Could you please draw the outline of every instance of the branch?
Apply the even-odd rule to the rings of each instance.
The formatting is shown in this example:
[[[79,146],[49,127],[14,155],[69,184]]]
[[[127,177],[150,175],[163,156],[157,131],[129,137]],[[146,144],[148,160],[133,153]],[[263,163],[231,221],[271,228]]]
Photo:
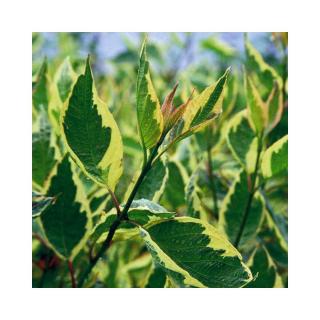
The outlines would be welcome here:
[[[100,259],[110,246],[114,235],[121,222],[128,219],[128,212],[136,194],[143,180],[151,168],[152,167],[152,163],[157,154],[159,148],[163,141],[164,136],[157,144],[152,151],[150,156],[142,170],[127,201],[125,206],[116,219],[110,227],[106,240],[104,241],[97,254],[90,262],[87,268],[80,279],[78,284],[81,288],[85,281],[98,261]]]

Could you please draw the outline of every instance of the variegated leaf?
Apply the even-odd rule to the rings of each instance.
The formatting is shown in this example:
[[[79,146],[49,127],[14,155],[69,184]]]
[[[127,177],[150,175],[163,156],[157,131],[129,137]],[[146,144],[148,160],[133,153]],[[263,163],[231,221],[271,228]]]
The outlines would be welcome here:
[[[139,234],[135,224],[142,225],[142,226],[159,220],[167,219],[171,218],[175,216],[175,212],[170,212],[158,204],[146,199],[141,199],[139,200],[134,200],[128,212],[128,216],[129,220],[134,221],[135,225],[125,221],[121,223],[116,233],[116,238],[121,239],[128,239]],[[102,217],[92,232],[91,239],[94,243],[95,241],[102,242],[107,237],[110,227],[115,220],[117,216],[116,210],[112,209],[109,213],[103,216]]]
[[[52,247],[60,257],[67,259],[73,259],[83,247],[91,229],[91,214],[81,184],[69,159],[66,155],[58,165],[56,174],[52,177],[50,185],[47,191],[47,196],[56,198],[54,203],[43,211],[41,215],[41,222],[47,239]]]
[[[48,197],[40,194],[36,192],[32,191],[32,218],[36,218],[39,217],[44,210],[55,201],[55,198],[53,197]]]
[[[55,165],[56,161],[55,149],[54,144],[54,135],[52,134],[50,126],[46,118],[46,113],[43,111],[39,112],[38,123],[34,124],[34,130],[35,130],[32,134],[32,180],[35,187],[38,190],[45,188],[45,184],[49,177]]]
[[[283,95],[278,83],[274,81],[274,85],[273,89],[270,94],[266,103],[267,107],[268,117],[268,123],[267,132],[269,132],[280,122],[283,111]]]
[[[265,246],[273,260],[277,265],[281,265],[283,267],[288,267],[288,244],[285,238],[276,224],[269,213],[267,212],[264,223],[263,227],[259,233],[259,238],[262,239]]]
[[[247,66],[249,71],[254,70],[258,76],[260,82],[264,84],[268,92],[271,92],[274,82],[277,81],[281,90],[283,83],[281,78],[274,68],[267,64],[264,60],[262,56],[254,47],[247,37],[245,39],[245,49],[247,57]]]
[[[105,186],[113,190],[122,173],[122,167],[123,149],[121,136],[115,120],[105,104],[98,98],[96,90],[94,86],[89,57],[86,64],[85,73],[79,77],[73,88],[68,104],[64,110],[62,118],[62,123],[63,133],[68,150],[79,167],[83,170],[86,175],[100,185]]]
[[[154,165],[144,178],[142,183],[137,192],[134,199],[142,199],[140,198],[148,199],[155,202],[158,202],[162,195],[165,189],[166,184],[168,177],[168,169],[166,165],[166,161],[161,159]],[[129,186],[125,195],[125,200],[127,200],[138,178],[140,173],[138,171],[132,182]]]
[[[252,127],[256,132],[259,136],[263,133],[267,126],[268,122],[268,116],[267,107],[260,95],[257,89],[252,80],[249,76],[246,76],[245,86],[246,88],[246,94],[248,113],[248,118],[250,123]]]
[[[33,105],[37,112],[38,111],[47,110],[48,106],[48,86],[47,65],[47,60],[45,59],[41,66],[39,71],[37,75],[35,83],[33,84],[32,93],[32,99]]]
[[[247,115],[247,110],[244,110],[237,113],[230,121],[229,125],[227,129],[227,137],[226,135],[228,145],[232,153],[242,166],[250,175],[254,170],[257,156],[258,146],[258,139],[255,134],[248,122]]]
[[[283,286],[282,280],[277,271],[276,266],[273,261],[269,254],[264,246],[260,246],[255,249],[247,264],[251,271],[255,279],[249,283],[246,287],[251,288],[282,288]]]
[[[247,208],[249,196],[249,188],[247,175],[245,171],[240,171],[224,199],[221,206],[219,221],[220,229],[224,231],[231,243],[236,243]],[[257,193],[253,198],[239,244],[239,247],[242,248],[250,244],[255,238],[259,230],[259,228],[262,222],[264,209],[264,201],[261,195]]]
[[[288,168],[288,134],[277,141],[265,151],[262,158],[261,167],[262,173],[265,178],[269,178],[282,172],[286,171]]]
[[[230,66],[221,78],[214,84],[208,87],[190,101],[188,102],[182,117],[172,128],[166,145],[161,151],[162,154],[178,142],[203,129],[211,123],[216,118],[221,114],[225,86],[230,70]]]
[[[140,57],[140,61],[138,74],[137,81],[136,94],[137,112],[139,132],[144,148],[148,149],[154,146],[158,141],[162,133],[163,129],[163,118],[159,101],[152,83],[149,67],[149,61],[147,60],[146,47],[146,40],[143,44]]]
[[[55,75],[54,80],[54,81],[57,86],[60,98],[62,102],[65,102],[69,96],[71,92],[72,88],[73,85],[76,80],[76,75],[71,64],[70,59],[68,56],[61,64],[58,69]]]
[[[250,270],[245,266],[239,253],[214,227],[197,219],[185,217],[181,217],[155,223],[148,227],[144,228],[140,228],[141,234],[156,264],[164,270],[174,284],[179,287],[241,287],[251,281],[252,277]]]

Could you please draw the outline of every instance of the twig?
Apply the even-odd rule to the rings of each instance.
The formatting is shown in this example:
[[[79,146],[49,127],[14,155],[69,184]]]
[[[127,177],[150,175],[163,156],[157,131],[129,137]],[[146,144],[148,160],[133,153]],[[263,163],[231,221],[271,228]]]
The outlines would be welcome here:
[[[121,213],[120,205],[116,197],[114,192],[109,188],[108,187],[108,191],[110,195],[116,209],[118,217],[119,215],[120,217]]]
[[[262,138],[258,138],[258,152],[255,165],[255,169],[253,175],[251,186],[249,189],[249,195],[245,209],[243,218],[234,244],[235,248],[238,248],[244,229],[249,215],[252,203],[253,198],[256,190],[255,189],[256,179],[258,174],[259,164],[260,157],[262,149]]]
[[[68,260],[68,267],[71,279],[72,287],[72,288],[76,288],[77,287],[74,271],[73,264],[71,260]]]

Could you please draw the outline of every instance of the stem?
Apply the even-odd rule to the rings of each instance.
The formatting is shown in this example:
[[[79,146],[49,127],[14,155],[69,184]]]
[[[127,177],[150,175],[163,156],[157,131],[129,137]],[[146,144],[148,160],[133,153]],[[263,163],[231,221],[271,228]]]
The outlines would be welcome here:
[[[249,215],[254,195],[256,190],[255,191],[255,187],[259,166],[259,162],[262,149],[262,138],[258,137],[258,152],[255,165],[252,182],[250,187],[248,200],[246,205],[244,214],[243,219],[241,223],[240,228],[235,241],[234,244],[235,248],[238,248],[244,229]]]
[[[72,284],[72,288],[76,288],[77,287],[74,271],[73,265],[71,260],[68,260],[68,267],[71,279]]]
[[[156,156],[159,148],[163,141],[164,137],[162,138],[154,148],[150,156],[142,170],[132,190],[124,208],[110,227],[106,240],[104,241],[97,254],[90,262],[87,268],[83,274],[79,281],[79,287],[83,286],[84,282],[98,261],[107,250],[110,246],[114,235],[121,222],[128,219],[128,213],[129,209],[140,186],[144,178],[151,168],[152,166],[152,162]]]
[[[217,199],[217,195],[215,182],[214,180],[212,162],[211,151],[212,147],[211,143],[212,135],[210,129],[211,129],[209,126],[208,131],[207,147],[208,167],[208,174],[209,178],[210,188],[212,194],[213,204],[213,213],[215,218],[218,219],[219,215]]]
[[[110,189],[108,187],[108,191],[110,195],[116,209],[118,217],[121,213],[120,205],[116,197],[114,192]]]

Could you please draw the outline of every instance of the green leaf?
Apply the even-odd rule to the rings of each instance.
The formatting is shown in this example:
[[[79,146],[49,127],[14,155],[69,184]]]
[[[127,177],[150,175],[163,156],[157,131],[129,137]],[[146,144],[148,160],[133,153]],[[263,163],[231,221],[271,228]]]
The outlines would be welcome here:
[[[65,102],[71,92],[72,86],[76,79],[76,75],[74,71],[70,62],[70,58],[68,56],[62,63],[59,67],[55,76],[55,82],[57,86],[60,98],[62,102]]]
[[[265,151],[262,158],[261,167],[262,173],[265,178],[269,178],[285,171],[288,169],[288,134],[277,141]]]
[[[202,47],[211,51],[216,54],[222,58],[234,58],[236,55],[236,50],[232,47],[227,44],[228,43],[223,42],[215,37],[211,37],[201,42]]]
[[[33,105],[37,111],[46,110],[47,110],[48,106],[48,98],[47,87],[48,83],[47,76],[47,60],[45,59],[39,71],[35,82],[33,86],[32,95],[32,99]]]
[[[98,97],[93,83],[93,79],[88,57],[86,65],[85,73],[79,77],[73,88],[72,92],[68,105],[64,111],[62,121],[63,132],[68,150],[79,167],[83,170],[86,175],[100,185],[105,186],[113,190],[122,173],[122,164],[123,150],[121,136],[117,125],[107,107]]]
[[[228,75],[230,71],[230,66],[221,78],[214,84],[208,87],[197,96],[189,102],[182,117],[171,130],[169,140],[167,146],[160,152],[163,153],[176,143],[203,129],[222,113],[222,107],[224,94],[224,90]]]
[[[159,201],[164,191],[168,177],[168,169],[166,165],[162,159],[156,163],[148,173],[144,179],[136,194],[135,199],[143,198],[153,200],[151,201],[157,202]]]
[[[160,104],[153,86],[150,74],[149,65],[149,61],[147,60],[146,47],[146,40],[143,44],[140,57],[140,61],[138,75],[137,79],[136,94],[137,112],[139,132],[144,148],[148,149],[154,146],[158,141],[162,133],[163,129],[163,119]]]
[[[206,214],[201,202],[202,191],[198,185],[199,173],[199,167],[196,169],[191,176],[185,189],[185,195],[187,207],[187,215],[194,218],[199,218],[205,221],[206,219]]]
[[[148,280],[148,276],[152,268],[152,260],[151,255],[147,252],[135,259],[136,260],[131,261],[122,268],[121,273],[125,273],[129,274],[132,284],[131,286],[140,288],[145,286]]]
[[[249,76],[246,76],[245,86],[246,90],[246,94],[248,113],[249,121],[252,127],[254,128],[258,135],[261,135],[266,128],[268,121],[268,117],[267,108],[260,95],[252,80]]]
[[[128,212],[128,219],[140,225],[145,225],[152,222],[165,219],[169,219],[175,216],[175,213],[167,211],[166,209],[158,204],[146,199],[142,199],[138,200],[134,200],[132,203]],[[117,217],[116,209],[112,209],[109,213],[103,216],[102,217],[92,232],[91,238],[93,242],[97,241],[102,243],[107,236],[110,228],[110,227]],[[128,239],[139,234],[138,230],[135,225],[127,222],[122,222],[116,232],[116,239]]]
[[[208,87],[198,95],[198,96],[191,100],[183,116],[184,123],[184,127],[183,132],[202,124],[206,123],[206,121],[214,118],[219,115],[222,111],[222,105],[224,88],[227,80],[228,75],[230,71],[230,66],[225,72],[222,77],[220,77],[216,83]]]
[[[264,246],[259,246],[254,252],[248,262],[248,265],[253,275],[257,275],[258,276],[245,287],[252,288],[277,288],[284,287],[280,276],[278,275],[276,267],[272,259],[265,248]]]
[[[163,269],[163,268],[155,266],[152,271],[148,279],[147,285],[146,283],[145,288],[164,288],[166,283],[167,278],[166,274]]]
[[[39,130],[32,133],[32,180],[35,184],[38,190],[44,188],[45,184],[53,169],[56,162],[55,155],[55,150],[53,146],[53,137],[51,133],[50,127],[44,117],[42,112],[39,119]]]
[[[283,267],[288,267],[288,244],[280,230],[268,212],[265,217],[265,221],[263,227],[259,233],[259,238],[262,239],[264,244],[272,258],[275,262]]]
[[[230,242],[235,243],[245,214],[249,196],[248,176],[244,171],[240,171],[224,199],[221,206],[219,221],[219,228],[224,231]],[[262,197],[258,192],[253,199],[249,213],[246,222],[239,245],[240,249],[250,244],[255,239],[262,221],[264,209],[264,201]]]
[[[52,177],[50,186],[47,192],[47,196],[56,198],[54,203],[45,209],[41,215],[41,221],[46,237],[53,248],[60,257],[67,259],[73,259],[83,247],[91,229],[91,222],[90,211],[78,178],[72,168],[68,156],[65,156],[62,161],[58,164],[56,175]]]
[[[258,146],[258,139],[249,124],[247,117],[247,110],[244,110],[237,113],[230,121],[229,125],[227,129],[227,137],[226,135],[228,145],[231,151],[234,156],[239,162],[244,169],[250,174],[254,171],[256,161]]]
[[[43,211],[50,205],[54,202],[55,198],[53,197],[47,197],[36,192],[32,191],[32,218],[36,218],[40,216]]]
[[[277,82],[275,82],[274,85],[272,92],[270,94],[266,103],[267,107],[268,115],[268,125],[267,132],[269,132],[280,122],[283,111],[283,96],[282,91],[279,86]]]
[[[140,228],[141,234],[156,264],[163,268],[163,269],[175,285],[181,287],[241,287],[248,283],[252,278],[250,270],[243,264],[241,256],[237,250],[212,226],[197,219],[186,217],[182,217],[159,222],[145,228]]]
[[[186,182],[188,178],[187,173],[185,169],[180,162],[176,161],[171,161],[167,163],[168,172],[169,170],[168,180],[165,186],[164,194],[162,200],[164,199],[170,204],[172,208],[177,208],[185,204],[185,188]]]
[[[253,69],[259,78],[260,82],[263,83],[269,93],[271,91],[275,80],[277,81],[280,89],[282,89],[283,82],[281,78],[276,71],[276,70],[269,65],[265,62],[262,56],[250,42],[248,38],[249,37],[245,37],[245,48],[247,59],[247,66],[249,71]]]
[[[166,184],[168,177],[168,169],[163,159],[154,164],[154,165],[144,178],[144,179],[137,192],[134,199],[139,199],[143,198],[151,200],[155,202],[158,202],[162,195],[165,189]],[[132,182],[129,186],[126,192],[124,199],[127,200],[139,176],[140,172],[137,172]]]

